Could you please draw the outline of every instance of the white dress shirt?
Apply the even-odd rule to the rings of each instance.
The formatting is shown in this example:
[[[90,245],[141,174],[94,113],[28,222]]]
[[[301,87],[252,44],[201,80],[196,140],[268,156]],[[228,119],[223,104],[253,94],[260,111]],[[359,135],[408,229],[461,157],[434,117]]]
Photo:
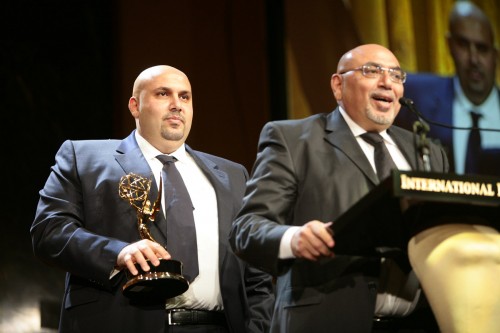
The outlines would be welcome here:
[[[199,274],[190,285],[188,290],[183,294],[168,300],[166,308],[181,308],[211,310],[223,310],[219,279],[219,255],[218,251],[219,245],[217,199],[213,186],[186,150],[184,143],[178,150],[169,155],[173,156],[178,160],[175,165],[182,177],[191,198],[194,208],[193,212],[196,230],[199,270]],[[136,132],[135,136],[141,150],[153,173],[158,187],[163,164],[155,157],[163,153],[160,152]],[[166,206],[162,197],[162,208]],[[173,259],[175,259],[175,253],[171,253]]]

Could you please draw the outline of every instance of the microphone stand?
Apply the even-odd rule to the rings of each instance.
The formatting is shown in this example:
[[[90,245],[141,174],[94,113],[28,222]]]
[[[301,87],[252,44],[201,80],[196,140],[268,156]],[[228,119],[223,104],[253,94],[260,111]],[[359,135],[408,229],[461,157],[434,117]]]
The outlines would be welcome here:
[[[430,156],[430,141],[427,137],[427,133],[429,132],[429,126],[425,123],[420,120],[418,120],[413,123],[413,131],[415,135],[415,146],[417,147],[417,151],[419,152],[423,162],[424,171],[429,172],[431,171]]]
[[[420,157],[423,162],[424,171],[429,172],[431,171],[430,154],[430,141],[427,135],[430,130],[429,125],[420,117],[420,113],[416,110],[411,99],[402,97],[398,100],[401,104],[409,108],[418,118],[413,124],[413,130],[415,141],[416,152],[420,155],[416,157]]]
[[[436,125],[445,128],[455,130],[467,130],[478,129],[481,131],[485,131],[500,132],[500,129],[496,128],[472,127],[467,127],[455,126],[435,121],[429,120],[415,108],[413,100],[405,97],[400,97],[399,102],[402,106],[406,106],[409,110],[417,116],[418,120],[413,125],[413,130],[415,141],[414,143],[416,151],[416,156],[417,160],[421,157],[423,161],[425,171],[430,171],[430,156],[429,158],[430,149],[429,140],[426,136],[429,131],[429,124]]]

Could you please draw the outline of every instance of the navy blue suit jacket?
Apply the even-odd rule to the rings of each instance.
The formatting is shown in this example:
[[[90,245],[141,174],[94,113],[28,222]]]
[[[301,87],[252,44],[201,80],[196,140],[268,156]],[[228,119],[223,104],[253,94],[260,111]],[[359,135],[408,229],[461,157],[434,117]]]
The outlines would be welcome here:
[[[121,288],[125,281],[124,272],[110,279],[118,254],[123,247],[139,239],[136,210],[118,195],[118,185],[121,177],[132,172],[154,179],[150,168],[137,144],[133,133],[123,140],[65,141],[56,155],[56,162],[44,187],[40,192],[40,199],[31,231],[35,255],[44,261],[68,271],[60,327],[61,332],[147,332],[164,333],[165,313],[164,304],[135,304],[123,296]],[[218,157],[193,150],[186,145],[187,152],[191,155],[213,185],[217,197],[219,225],[219,262],[220,284],[225,311],[231,332],[265,332],[269,324],[274,297],[271,292],[272,285],[270,276],[254,269],[245,264],[232,253],[227,239],[232,222],[240,208],[248,172],[243,166]],[[150,228],[154,239],[163,244],[167,241],[163,232],[166,221],[163,214],[157,214],[157,218]],[[151,198],[157,198],[157,188],[154,184],[151,188]]]

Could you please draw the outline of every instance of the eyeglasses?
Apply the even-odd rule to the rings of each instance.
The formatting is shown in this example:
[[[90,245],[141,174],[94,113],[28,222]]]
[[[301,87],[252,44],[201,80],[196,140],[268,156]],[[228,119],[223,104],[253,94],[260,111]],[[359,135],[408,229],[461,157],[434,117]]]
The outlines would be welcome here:
[[[361,71],[362,75],[369,78],[378,78],[384,74],[387,71],[391,80],[391,81],[402,84],[406,81],[407,74],[402,69],[398,68],[387,68],[372,64],[368,64],[357,68],[349,70],[339,73],[341,75],[345,74],[352,71]]]

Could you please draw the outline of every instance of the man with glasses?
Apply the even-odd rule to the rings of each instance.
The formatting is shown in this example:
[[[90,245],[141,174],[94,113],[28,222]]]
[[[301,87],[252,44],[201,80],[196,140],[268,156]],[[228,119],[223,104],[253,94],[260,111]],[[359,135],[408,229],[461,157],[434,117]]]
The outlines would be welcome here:
[[[342,74],[352,71],[362,71],[363,76],[367,77],[374,78],[378,77],[382,75],[384,71],[387,71],[389,76],[390,76],[391,80],[397,83],[405,83],[407,74],[400,68],[384,68],[377,64],[373,63],[369,63],[360,67],[341,73]]]
[[[409,75],[405,88],[405,97],[412,99],[416,108],[429,120],[458,127],[475,127],[497,129],[498,131],[481,131],[477,139],[477,148],[470,147],[468,152],[470,130],[452,129],[431,124],[429,136],[440,141],[447,152],[450,162],[450,170],[460,174],[483,174],[500,176],[500,126],[500,95],[495,83],[496,67],[498,56],[492,25],[487,16],[473,3],[466,1],[457,1],[450,12],[447,42],[456,70],[456,77],[444,77],[426,73]],[[411,130],[412,125],[416,118],[411,112],[405,111],[400,114],[396,120],[397,125]],[[479,153],[473,153],[476,148]]]
[[[391,51],[379,45],[370,44],[357,47],[343,55],[338,63],[337,72],[331,76],[331,89],[339,106],[331,113],[317,114],[304,119],[277,121],[266,124],[261,133],[256,161],[247,188],[242,208],[233,226],[230,241],[235,253],[253,265],[276,276],[276,300],[271,332],[354,332],[397,332],[404,329],[416,329],[412,332],[437,332],[431,312],[427,312],[429,320],[418,320],[420,291],[416,277],[390,259],[359,257],[335,254],[335,241],[342,235],[333,235],[330,226],[343,214],[384,179],[392,167],[404,170],[417,169],[421,162],[417,161],[412,132],[391,125],[401,108],[399,100],[403,95],[406,74]],[[449,166],[444,150],[431,143],[430,154],[432,170],[436,172],[446,172]]]

